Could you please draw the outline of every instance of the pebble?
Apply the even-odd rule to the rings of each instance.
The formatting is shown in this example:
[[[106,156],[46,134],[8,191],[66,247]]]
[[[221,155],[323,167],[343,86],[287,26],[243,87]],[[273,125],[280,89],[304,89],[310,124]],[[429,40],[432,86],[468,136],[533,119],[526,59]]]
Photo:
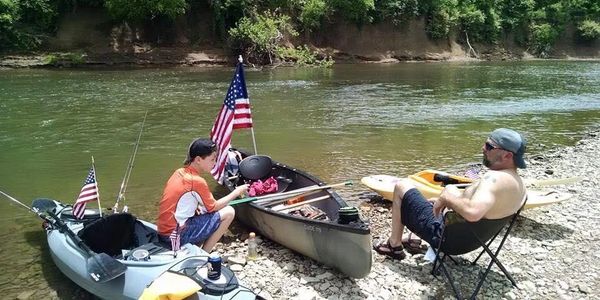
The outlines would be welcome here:
[[[25,300],[30,299],[30,297],[36,292],[34,291],[23,291],[25,292],[21,292],[17,297],[18,300]]]

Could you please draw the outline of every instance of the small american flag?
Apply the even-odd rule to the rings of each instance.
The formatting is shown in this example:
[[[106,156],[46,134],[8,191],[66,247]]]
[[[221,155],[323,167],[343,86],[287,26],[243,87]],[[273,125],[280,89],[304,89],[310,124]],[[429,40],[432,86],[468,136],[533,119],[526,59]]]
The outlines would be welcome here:
[[[218,152],[215,167],[210,171],[214,178],[220,183],[222,183],[222,178],[228,157],[228,152],[231,145],[232,129],[252,128],[252,120],[249,99],[246,87],[244,76],[243,64],[241,62],[237,64],[236,71],[230,85],[222,107],[211,130],[210,137],[218,146]]]
[[[73,207],[73,215],[78,219],[84,218],[86,203],[91,201],[98,200],[98,190],[95,173],[94,167],[92,167],[89,172],[84,183],[79,195]]]
[[[169,237],[171,244],[172,250],[175,252],[179,250],[180,248],[180,241],[179,228],[179,224],[177,224],[176,228],[173,230]]]
[[[479,166],[470,166],[465,172],[465,177],[473,179],[479,179],[479,174],[481,170],[481,167]]]

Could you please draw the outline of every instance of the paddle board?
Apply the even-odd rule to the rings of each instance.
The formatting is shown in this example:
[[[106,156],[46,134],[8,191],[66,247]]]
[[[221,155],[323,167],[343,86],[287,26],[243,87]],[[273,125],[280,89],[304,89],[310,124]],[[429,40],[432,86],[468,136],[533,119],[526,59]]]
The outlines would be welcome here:
[[[400,177],[385,175],[372,175],[361,178],[361,183],[380,195],[385,199],[389,200],[393,198],[393,191],[396,182],[401,179]],[[548,205],[560,202],[571,198],[573,195],[569,193],[553,191],[533,190],[528,190],[528,200],[525,209]],[[436,197],[440,194],[443,187],[438,185],[427,182],[420,177],[411,174],[408,178],[426,198]]]

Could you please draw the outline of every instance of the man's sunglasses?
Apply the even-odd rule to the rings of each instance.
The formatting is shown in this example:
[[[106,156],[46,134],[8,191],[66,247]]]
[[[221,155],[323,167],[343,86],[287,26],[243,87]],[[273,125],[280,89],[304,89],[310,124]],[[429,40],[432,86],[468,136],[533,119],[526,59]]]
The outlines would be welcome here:
[[[497,147],[486,141],[484,146],[486,151],[490,151],[494,149],[503,149],[499,147]]]

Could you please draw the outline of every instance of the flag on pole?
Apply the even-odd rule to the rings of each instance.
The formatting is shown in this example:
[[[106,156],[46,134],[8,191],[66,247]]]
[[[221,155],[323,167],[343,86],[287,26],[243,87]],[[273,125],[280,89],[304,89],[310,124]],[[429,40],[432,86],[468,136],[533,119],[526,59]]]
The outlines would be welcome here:
[[[89,172],[86,178],[82,188],[78,197],[73,207],[73,215],[78,219],[83,218],[85,211],[86,203],[95,200],[99,200],[98,189],[96,180],[95,171],[94,167],[92,167]]]
[[[176,228],[173,230],[169,237],[171,244],[172,250],[175,252],[179,250],[180,248],[180,241],[179,228],[179,224],[177,224]]]
[[[248,128],[252,128],[252,120],[249,100],[244,77],[243,65],[241,62],[237,64],[236,71],[230,85],[222,107],[211,130],[210,137],[218,146],[218,152],[215,167],[210,171],[214,178],[220,183],[222,183],[222,178],[228,157],[228,153],[231,143],[232,131],[235,129]]]

